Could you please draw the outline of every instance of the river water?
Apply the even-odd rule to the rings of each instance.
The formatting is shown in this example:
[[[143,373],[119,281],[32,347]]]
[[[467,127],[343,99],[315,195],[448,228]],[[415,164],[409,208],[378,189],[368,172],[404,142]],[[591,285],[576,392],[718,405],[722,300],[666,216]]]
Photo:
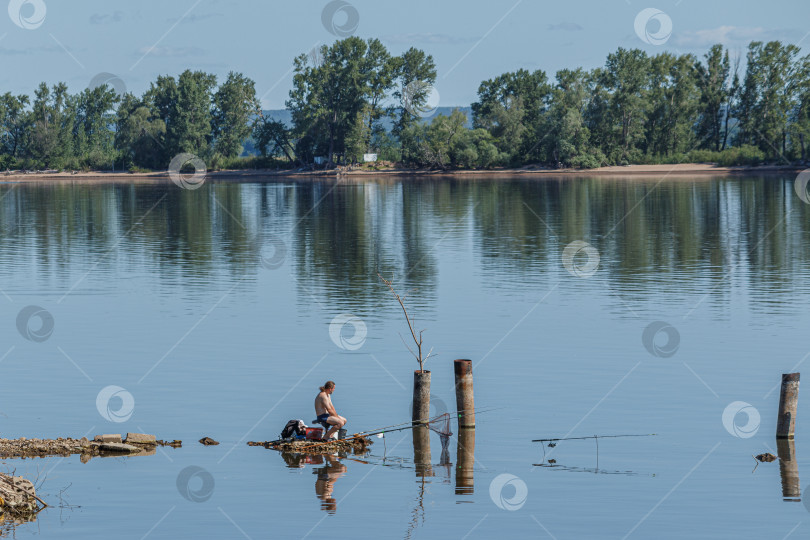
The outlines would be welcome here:
[[[35,521],[12,529],[16,537],[227,538],[490,538],[497,536],[552,538],[777,538],[808,535],[810,484],[807,396],[800,396],[795,446],[776,449],[775,428],[781,374],[801,370],[810,350],[810,209],[794,192],[794,178],[636,178],[373,180],[345,182],[209,182],[192,191],[168,183],[0,184],[0,437],[50,437],[142,432],[184,441],[182,449],[162,448],[152,457],[3,460],[0,467],[37,481],[39,495],[51,504]],[[411,431],[391,432],[372,446],[369,455],[299,459],[245,443],[275,439],[288,419],[312,420],[316,389],[328,379],[338,383],[332,398],[350,433],[409,421],[414,360],[405,345],[411,338],[399,307],[376,273],[393,280],[423,336],[432,378],[433,414],[455,411],[453,359],[472,359],[477,413],[474,435],[455,426],[445,457],[437,434],[431,434],[431,458],[416,461]],[[655,436],[568,440],[549,448],[531,439],[621,435]],[[751,455],[779,451],[794,460],[756,465]],[[195,442],[205,435],[222,443],[208,448]]]

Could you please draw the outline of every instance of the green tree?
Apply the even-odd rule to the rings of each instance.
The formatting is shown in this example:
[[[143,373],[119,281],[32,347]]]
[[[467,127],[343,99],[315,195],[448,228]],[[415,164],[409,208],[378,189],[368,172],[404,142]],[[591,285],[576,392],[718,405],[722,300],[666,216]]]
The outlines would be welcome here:
[[[543,128],[543,144],[550,159],[555,164],[559,163],[567,167],[585,167],[590,168],[600,166],[604,158],[601,153],[590,147],[590,131],[585,123],[585,113],[593,87],[589,73],[580,68],[575,70],[564,69],[557,72],[555,85],[553,89],[547,119]]]
[[[669,53],[662,53],[651,58],[649,62],[649,82],[645,96],[646,106],[645,141],[644,148],[647,154],[658,156],[687,152],[693,148],[694,127],[698,120],[697,115],[699,94],[696,83],[695,58],[691,55],[682,55],[677,57]]]
[[[213,97],[213,125],[214,149],[226,157],[235,157],[242,153],[242,144],[249,136],[251,132],[251,119],[261,107],[256,96],[254,81],[238,73],[230,72],[226,80],[218,89]]]
[[[0,155],[8,156],[9,160],[5,165],[10,167],[24,151],[25,139],[30,126],[30,116],[26,110],[29,100],[27,95],[19,95],[15,96],[8,92],[0,96]]]
[[[149,169],[159,169],[167,166],[163,144],[166,132],[165,122],[158,115],[156,109],[131,94],[126,94],[122,99],[117,111],[115,145],[120,152],[126,168],[134,166]]]
[[[605,68],[598,71],[600,90],[604,90],[604,95],[600,96],[604,103],[599,103],[602,109],[592,111],[599,114],[593,118],[600,124],[598,128],[604,152],[614,163],[633,161],[640,155],[639,145],[644,140],[646,116],[646,94],[650,61],[646,53],[638,49],[627,50],[620,47],[617,52],[608,55]]]
[[[724,133],[724,120],[729,107],[731,84],[730,78],[731,68],[728,50],[724,50],[722,44],[716,44],[704,55],[705,63],[696,62],[697,85],[700,92],[699,119],[696,129],[696,135],[701,147],[719,151],[727,137]]]
[[[212,91],[216,84],[216,76],[199,71],[185,70],[178,79],[177,88],[177,100],[170,114],[167,129],[168,148],[172,156],[181,152],[185,152],[197,155],[201,157],[207,157],[210,153],[210,144],[213,137],[212,114]]]
[[[493,79],[482,82],[478,90],[478,101],[472,105],[474,127],[486,129],[495,139],[500,152],[507,154],[512,164],[517,164],[537,160],[538,157],[545,158],[539,154],[540,141],[543,137],[540,133],[551,92],[545,72],[539,70],[532,72],[521,69],[516,72],[503,74]]]
[[[263,157],[271,156],[274,157],[283,154],[289,162],[293,161],[294,148],[290,140],[290,132],[282,122],[266,118],[262,115],[254,122],[253,136],[256,146]]]
[[[431,89],[435,83],[437,74],[434,59],[423,51],[412,47],[399,57],[394,58],[397,87],[393,93],[393,97],[398,106],[393,108],[391,112],[394,119],[394,125],[392,129],[392,135],[401,139],[403,132],[417,122],[420,117],[416,112],[422,109],[426,105]]]
[[[318,155],[326,155],[331,165],[335,153],[343,154],[346,149],[345,141],[348,133],[354,126],[365,103],[367,79],[363,74],[364,59],[368,46],[361,38],[351,37],[321,48],[320,56],[323,60],[319,63],[314,62],[305,54],[295,59],[295,73],[287,107],[291,110],[294,128],[299,139],[296,151],[308,161]]]
[[[784,45],[776,40],[765,44],[756,41],[749,44],[746,72],[742,87],[737,113],[739,121],[738,145],[751,144],[758,146],[768,157],[775,158],[784,155],[787,151],[788,122],[796,91],[794,70],[798,68],[794,60],[800,49],[793,45]]]

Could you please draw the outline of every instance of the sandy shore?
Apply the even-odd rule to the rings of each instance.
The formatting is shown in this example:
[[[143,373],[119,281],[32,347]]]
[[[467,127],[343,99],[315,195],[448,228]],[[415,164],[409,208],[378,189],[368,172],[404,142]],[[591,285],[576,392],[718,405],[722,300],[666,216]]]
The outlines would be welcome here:
[[[641,165],[615,166],[592,169],[561,169],[537,168],[443,171],[406,169],[362,170],[297,171],[293,170],[232,170],[207,172],[207,179],[233,181],[255,181],[261,179],[272,179],[276,180],[338,177],[343,178],[397,177],[498,178],[521,176],[537,177],[548,176],[586,176],[656,178],[691,176],[730,176],[791,175],[801,171],[804,167],[788,166],[722,167],[706,163],[688,163],[671,165]],[[167,172],[139,173],[117,172],[59,172],[40,171],[24,173],[18,172],[0,173],[0,183],[38,182],[43,181],[80,181],[84,183],[101,182],[119,182],[160,183],[171,180]]]

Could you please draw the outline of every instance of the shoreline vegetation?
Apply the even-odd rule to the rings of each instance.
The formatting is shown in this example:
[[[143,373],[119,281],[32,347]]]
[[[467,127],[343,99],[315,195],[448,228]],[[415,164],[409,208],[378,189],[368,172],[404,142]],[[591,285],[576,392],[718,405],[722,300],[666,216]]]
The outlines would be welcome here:
[[[440,97],[436,88],[437,68],[431,55],[412,47],[398,56],[389,52],[380,40],[349,37],[299,55],[293,61],[293,80],[286,104],[290,125],[263,112],[253,80],[233,71],[221,82],[210,72],[186,70],[178,76],[160,75],[140,97],[127,91],[117,78],[72,94],[65,83],[40,84],[33,95],[0,94],[0,174],[15,178],[13,171],[37,171],[26,178],[59,177],[53,171],[80,178],[120,170],[149,177],[207,170],[212,177],[254,176],[433,175],[570,174],[574,171],[600,175],[689,171],[701,175],[709,162],[713,173],[728,174],[804,169],[810,160],[810,55],[800,57],[800,48],[777,41],[749,43],[744,65],[721,44],[714,45],[702,56],[619,48],[607,56],[604,66],[588,70],[581,68],[561,69],[551,78],[543,70],[518,69],[481,82],[468,114],[458,107],[448,114],[437,114]]]
[[[255,181],[263,179],[282,180],[286,179],[365,178],[399,178],[422,177],[427,178],[440,177],[461,179],[469,178],[558,177],[580,177],[584,176],[611,177],[653,178],[694,176],[765,176],[795,174],[805,170],[803,166],[788,165],[736,166],[725,167],[710,163],[683,163],[674,165],[664,164],[611,166],[589,169],[531,167],[476,170],[439,170],[400,168],[393,167],[381,169],[340,167],[328,170],[242,169],[207,171],[206,178],[219,181]],[[78,171],[55,171],[7,171],[0,174],[0,184],[50,181],[57,182],[75,181],[106,182],[171,181],[169,171],[148,172]]]

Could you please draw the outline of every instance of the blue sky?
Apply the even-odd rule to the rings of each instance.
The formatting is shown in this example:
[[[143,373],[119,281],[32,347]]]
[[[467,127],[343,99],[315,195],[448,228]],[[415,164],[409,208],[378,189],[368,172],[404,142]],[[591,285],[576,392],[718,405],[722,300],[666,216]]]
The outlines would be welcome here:
[[[634,0],[580,2],[445,0],[418,0],[400,1],[345,0],[332,19],[336,27],[356,25],[355,36],[380,38],[394,54],[413,46],[423,49],[435,57],[439,74],[436,85],[442,106],[467,105],[475,100],[477,87],[482,80],[523,67],[544,70],[552,77],[559,68],[580,66],[590,68],[602,65],[607,54],[619,47],[640,47],[653,54],[665,50],[702,55],[712,43],[721,42],[743,54],[748,41],[777,39],[799,44],[804,54],[810,53],[810,1],[772,2],[728,0],[671,0],[654,2]],[[140,94],[158,74],[176,74],[189,67],[215,73],[221,81],[230,70],[240,71],[254,80],[265,108],[282,108],[290,87],[293,56],[337,39],[321,19],[329,0],[302,0],[297,2],[205,0],[142,0],[134,3],[117,0],[10,0],[8,10],[0,10],[0,91],[31,94],[38,83],[64,81],[77,92],[101,71],[118,75],[130,91]],[[648,7],[662,14],[641,27],[651,33],[647,43],[635,30],[637,15]],[[672,32],[660,35],[662,17],[671,21]]]

